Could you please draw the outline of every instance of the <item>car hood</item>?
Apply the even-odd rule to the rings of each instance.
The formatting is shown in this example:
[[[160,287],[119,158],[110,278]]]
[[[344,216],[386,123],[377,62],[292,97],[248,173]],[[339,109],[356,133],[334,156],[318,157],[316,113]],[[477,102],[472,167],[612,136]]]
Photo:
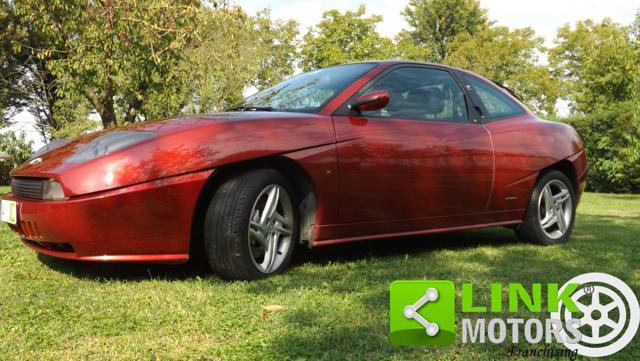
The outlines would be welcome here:
[[[331,118],[312,114],[276,112],[231,112],[166,119],[100,131],[77,138],[62,146],[29,161],[12,171],[11,176],[21,176],[51,178],[60,181],[67,195],[73,196],[96,192],[217,167],[226,164],[328,144],[335,142]],[[70,162],[69,158],[99,137],[117,131],[139,131],[156,132],[158,135],[102,156],[83,162]]]

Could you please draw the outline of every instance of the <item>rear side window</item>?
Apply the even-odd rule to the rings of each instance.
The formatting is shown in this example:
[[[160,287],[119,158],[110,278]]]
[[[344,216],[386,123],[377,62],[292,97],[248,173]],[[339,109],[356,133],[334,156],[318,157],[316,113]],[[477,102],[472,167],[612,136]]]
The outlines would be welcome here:
[[[484,116],[489,120],[494,120],[512,117],[521,115],[525,113],[524,109],[512,99],[499,90],[485,82],[476,78],[462,74],[461,77],[465,84],[471,88],[471,90],[475,92],[482,102],[488,114]]]

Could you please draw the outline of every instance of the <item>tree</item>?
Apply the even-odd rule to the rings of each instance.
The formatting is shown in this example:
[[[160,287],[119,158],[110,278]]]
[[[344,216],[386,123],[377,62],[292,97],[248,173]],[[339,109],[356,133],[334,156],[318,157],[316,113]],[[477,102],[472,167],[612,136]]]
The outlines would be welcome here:
[[[365,16],[366,9],[363,4],[355,11],[346,11],[342,13],[336,10],[324,11],[322,20],[305,34],[301,52],[301,65],[304,70],[310,70],[342,63],[387,58],[392,52],[392,43],[390,39],[383,37],[377,33],[376,26],[383,18],[377,15]]]
[[[568,98],[572,101],[571,106],[574,110],[585,113],[607,109],[611,104],[630,100],[634,92],[634,77],[629,75],[637,71],[640,64],[638,57],[638,50],[633,47],[631,35],[628,28],[615,23],[608,18],[599,23],[590,20],[580,21],[572,28],[569,24],[559,28],[555,42],[556,46],[550,50],[550,64],[555,74],[562,80],[563,90]]]
[[[635,106],[634,115],[635,123],[639,133],[640,133],[640,66],[636,66],[632,74],[633,78],[633,85],[632,102]],[[636,64],[640,64],[640,8],[636,13],[636,17],[634,22],[631,27],[631,34],[633,41],[633,47],[635,51]],[[636,150],[638,154],[638,158],[640,158],[640,138],[637,142]]]
[[[297,40],[297,23],[292,21],[283,22],[270,20],[268,12],[262,12],[254,17],[248,16],[240,7],[227,7],[214,11],[202,11],[198,19],[198,39],[185,53],[185,58],[180,67],[181,77],[185,79],[185,87],[190,90],[185,112],[208,112],[219,111],[240,101],[246,88],[252,86],[259,89],[273,85],[293,73]]]
[[[408,31],[404,30],[395,35],[393,49],[391,57],[396,59],[418,61],[428,61],[434,58],[434,52],[432,48],[416,44]]]
[[[24,81],[24,75],[20,66],[20,62],[12,48],[12,44],[25,36],[23,31],[18,25],[12,10],[11,4],[3,0],[0,3],[0,126],[4,126],[13,113],[24,105],[28,98],[23,89],[20,82]]]
[[[19,137],[14,131],[7,131],[9,132],[0,133],[0,151],[9,155],[9,161],[15,169],[16,167],[28,159],[32,153],[32,142],[26,140],[24,133],[20,133]]]
[[[29,93],[41,95],[46,102],[31,100],[30,112],[51,118],[42,129],[54,136],[73,136],[95,129],[96,125],[89,115],[92,111],[98,114],[104,128],[137,121],[174,116],[185,112],[219,110],[240,99],[246,86],[267,87],[293,73],[297,36],[297,23],[272,21],[266,11],[250,18],[238,7],[230,6],[227,1],[202,2],[195,0],[153,0],[144,2],[56,0],[45,2],[37,0],[15,0],[13,4],[18,18],[33,34],[33,41],[21,43],[27,55],[22,64],[41,87],[31,89]]]
[[[36,0],[16,0],[15,4],[16,12],[43,36],[56,39],[47,48],[39,49],[36,55],[39,59],[55,53],[66,54],[61,58],[48,61],[47,67],[58,79],[60,86],[56,93],[71,97],[82,94],[100,115],[104,128],[116,126],[119,112],[125,122],[176,114],[183,105],[184,97],[176,93],[182,91],[172,71],[181,59],[182,51],[194,35],[195,15],[200,9],[199,1],[191,0],[176,1],[160,0],[141,3],[104,1],[99,3],[78,0],[68,1],[58,0],[43,2]]]
[[[10,171],[27,160],[32,153],[32,142],[26,140],[24,132],[19,135],[12,131],[7,131],[9,132],[0,133],[0,153],[4,153],[8,155],[8,159],[0,159],[0,184],[5,185],[10,183],[10,179],[9,175]]]
[[[567,120],[579,131],[585,145],[589,159],[589,171],[587,184],[591,190],[611,192],[640,192],[640,73],[639,20],[630,26],[623,26],[607,19],[598,23],[591,20],[579,21],[575,26],[565,25],[558,30],[555,47],[551,50],[550,63],[556,76],[562,80],[563,90],[567,98],[571,100],[571,108],[579,114]]]
[[[540,64],[537,56],[545,51],[542,38],[536,36],[532,28],[510,30],[506,27],[491,26],[484,29],[472,36],[467,33],[461,34],[452,42],[452,50],[444,60],[444,63],[473,71],[507,86],[523,97],[524,102],[528,104],[532,109],[546,116],[553,115],[556,102],[559,96],[559,85],[546,66]]]
[[[51,135],[60,128],[60,122],[65,120],[58,117],[55,113],[56,105],[59,100],[64,100],[65,96],[59,93],[60,83],[49,67],[50,62],[54,60],[61,60],[67,56],[67,52],[53,50],[64,48],[64,39],[59,32],[44,31],[33,25],[28,17],[23,16],[28,3],[23,1],[7,1],[2,3],[11,15],[13,32],[20,35],[11,37],[9,42],[3,42],[8,48],[16,64],[16,70],[8,80],[7,83],[19,90],[20,94],[24,101],[14,110],[26,110],[34,116],[36,121],[36,126],[45,142],[49,140]],[[57,22],[66,15],[66,8],[53,6],[47,10],[46,16]]]
[[[293,73],[297,60],[297,49],[299,45],[298,36],[298,23],[292,20],[286,21],[277,21],[271,20],[269,11],[265,10],[257,14],[254,19],[252,33],[254,37],[255,52],[252,57],[259,63],[258,73],[255,75],[251,85],[259,89],[267,88],[280,82]]]
[[[67,138],[73,138],[98,130],[102,127],[101,121],[95,117],[95,112],[92,116],[92,105],[83,97],[79,96],[74,98],[66,97],[62,97],[58,98],[54,106],[53,111],[55,115],[56,123],[56,128],[48,128],[48,132],[50,139]]]
[[[591,191],[621,193],[640,193],[640,127],[632,120],[634,104],[627,102],[613,104],[606,110],[580,115],[576,115],[563,120],[573,126],[579,133],[584,143],[588,160],[587,189]]]
[[[431,49],[431,55],[428,61],[441,62],[449,55],[453,41],[461,34],[474,35],[491,24],[486,15],[487,11],[480,7],[479,0],[410,0],[409,4],[402,13],[410,27],[408,33],[414,44]]]

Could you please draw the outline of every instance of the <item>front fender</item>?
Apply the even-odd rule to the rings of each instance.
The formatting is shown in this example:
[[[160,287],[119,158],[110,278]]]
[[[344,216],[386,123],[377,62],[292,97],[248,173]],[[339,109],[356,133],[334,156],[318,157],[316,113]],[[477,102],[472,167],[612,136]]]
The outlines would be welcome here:
[[[138,129],[157,131],[160,135],[149,140],[84,163],[65,163],[65,156],[69,156],[79,142],[74,142],[63,149],[53,152],[39,164],[25,165],[15,170],[12,175],[17,176],[44,177],[56,179],[61,182],[66,195],[70,197],[102,191],[217,167],[228,164],[276,154],[281,154],[328,144],[335,143],[335,137],[330,117],[307,114],[294,117],[274,114],[264,118],[247,117],[238,119],[224,118],[197,117],[167,120],[136,127]]]

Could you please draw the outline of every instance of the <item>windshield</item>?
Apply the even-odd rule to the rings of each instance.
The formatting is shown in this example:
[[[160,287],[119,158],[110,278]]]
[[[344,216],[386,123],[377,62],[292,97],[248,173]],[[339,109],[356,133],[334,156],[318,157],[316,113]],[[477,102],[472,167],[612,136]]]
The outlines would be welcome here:
[[[317,70],[298,75],[274,86],[251,96],[245,99],[242,104],[234,107],[229,110],[255,110],[300,112],[313,113],[319,111],[328,101],[369,70],[377,65],[373,63],[361,63],[357,64],[345,64]]]

